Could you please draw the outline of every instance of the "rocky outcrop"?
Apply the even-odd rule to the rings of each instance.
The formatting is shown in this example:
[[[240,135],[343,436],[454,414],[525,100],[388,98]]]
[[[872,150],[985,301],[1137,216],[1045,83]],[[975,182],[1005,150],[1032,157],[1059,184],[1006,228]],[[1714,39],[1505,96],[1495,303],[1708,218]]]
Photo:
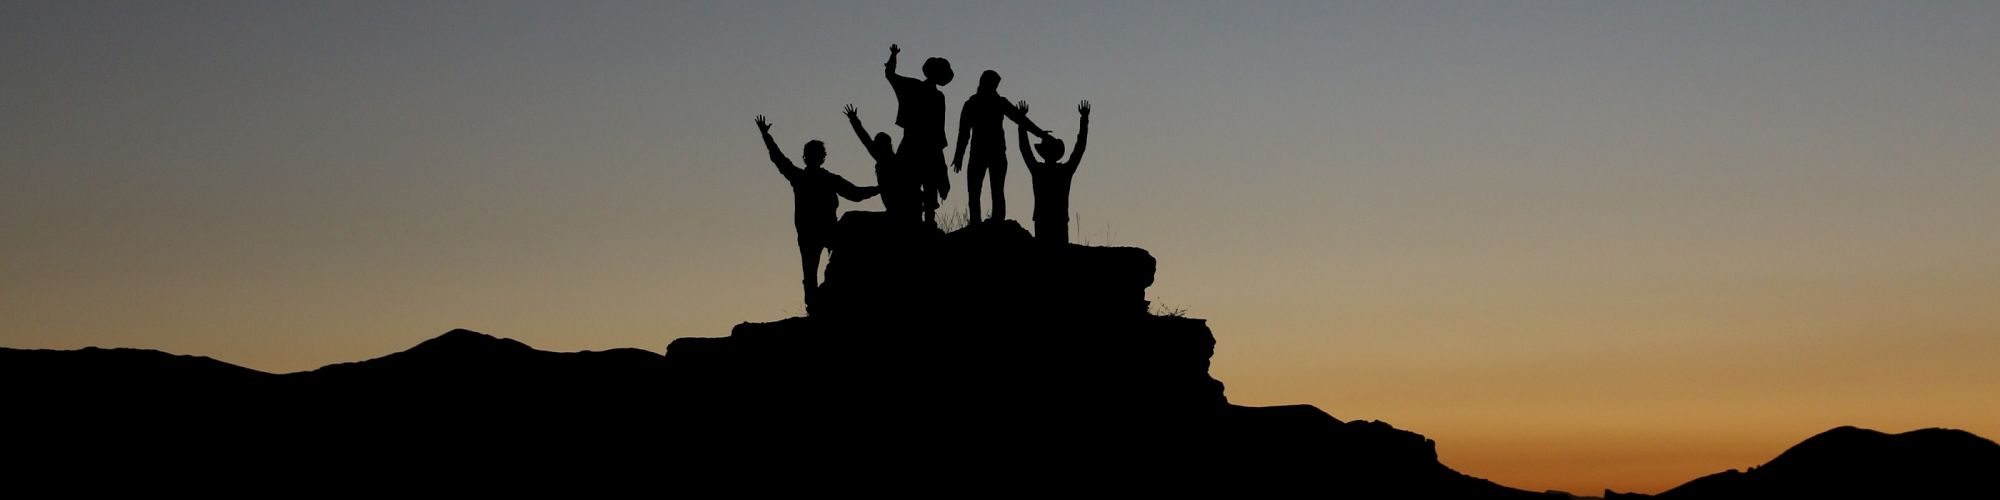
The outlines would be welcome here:
[[[890,220],[875,212],[850,212],[841,220],[826,271],[822,292],[812,304],[812,315],[849,317],[869,321],[960,319],[962,324],[977,325],[994,320],[1031,324],[1046,319],[1084,319],[1139,316],[1148,312],[1145,291],[1153,282],[1157,262],[1147,251],[1137,248],[1054,244],[1034,239],[1015,221],[989,221],[945,234],[926,224]]]
[[[922,225],[890,221],[869,213],[851,213],[843,219],[824,282],[806,317],[738,325],[728,338],[679,338],[666,349],[667,378],[699,428],[748,431],[736,438],[721,438],[719,449],[778,443],[889,450],[891,470],[927,470],[932,464],[951,464],[953,471],[1016,471],[1024,457],[1043,465],[1057,478],[1061,471],[1095,470],[1108,464],[1171,475],[1177,487],[1240,485],[1311,487],[1322,492],[1501,498],[1535,496],[1461,475],[1438,463],[1431,441],[1380,422],[1342,422],[1311,406],[1254,408],[1232,405],[1207,370],[1216,340],[1202,319],[1149,315],[1144,290],[1153,283],[1156,260],[1142,249],[1090,247],[1037,241],[1012,221],[988,222],[946,234]],[[1014,476],[1016,483],[1043,476]]]
[[[1141,249],[1045,245],[1010,221],[984,224],[946,235],[925,227],[896,225],[851,214],[841,223],[844,236],[829,262],[826,281],[808,316],[767,323],[742,323],[726,338],[682,338],[665,351],[671,372],[690,393],[740,400],[780,400],[838,394],[834,404],[853,399],[872,407],[899,405],[1009,413],[1013,418],[1075,420],[1081,416],[1177,415],[1226,405],[1221,384],[1207,374],[1215,339],[1201,320],[1147,315],[1143,291],[1152,281],[1154,259]]]

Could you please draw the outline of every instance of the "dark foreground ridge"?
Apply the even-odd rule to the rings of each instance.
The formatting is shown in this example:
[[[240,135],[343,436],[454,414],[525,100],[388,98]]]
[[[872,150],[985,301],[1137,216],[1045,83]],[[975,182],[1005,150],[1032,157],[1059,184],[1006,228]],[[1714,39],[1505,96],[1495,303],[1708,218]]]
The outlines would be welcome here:
[[[27,459],[21,478],[112,475],[133,486],[246,480],[299,484],[412,483],[495,490],[520,481],[641,484],[669,489],[722,486],[755,491],[838,490],[956,492],[1009,491],[1048,486],[1101,492],[1280,491],[1339,497],[1547,498],[1460,474],[1439,463],[1431,440],[1377,421],[1341,421],[1312,406],[1248,407],[1230,404],[1207,368],[1216,340],[1201,319],[1149,315],[1144,291],[1153,282],[1155,259],[1141,249],[1089,247],[1035,240],[1012,221],[988,222],[948,234],[920,223],[851,212],[841,223],[824,282],[809,316],[740,325],[726,338],[679,338],[662,355],[636,349],[570,353],[541,352],[519,342],[458,329],[396,354],[299,373],[267,374],[209,359],[130,349],[59,351],[0,350],[0,380],[7,380],[12,455]],[[1780,470],[1824,470],[1848,462],[1781,459],[1762,469],[1701,479],[1662,498],[1748,498],[1680,494],[1703,483],[1736,487]],[[1994,468],[1990,459],[1946,473],[1990,479]]]

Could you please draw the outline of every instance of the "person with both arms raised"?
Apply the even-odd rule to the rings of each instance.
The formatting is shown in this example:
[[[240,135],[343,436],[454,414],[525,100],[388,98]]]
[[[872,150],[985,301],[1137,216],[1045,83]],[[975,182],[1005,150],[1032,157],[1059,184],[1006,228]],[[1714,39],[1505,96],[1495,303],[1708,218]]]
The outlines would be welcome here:
[[[1018,140],[1022,157],[1031,175],[1035,199],[1034,222],[1036,239],[1060,243],[1068,243],[1068,230],[1069,196],[1073,178],[1086,148],[1092,108],[1088,100],[1081,102],[1077,108],[1080,116],[1075,148],[1067,161],[1062,161],[1064,146],[1061,140],[1049,137],[1033,147],[1041,153],[1042,160],[1038,162],[1030,148],[1027,128],[1020,128]],[[1022,100],[1017,107],[1024,115],[1028,109],[1028,104]]]

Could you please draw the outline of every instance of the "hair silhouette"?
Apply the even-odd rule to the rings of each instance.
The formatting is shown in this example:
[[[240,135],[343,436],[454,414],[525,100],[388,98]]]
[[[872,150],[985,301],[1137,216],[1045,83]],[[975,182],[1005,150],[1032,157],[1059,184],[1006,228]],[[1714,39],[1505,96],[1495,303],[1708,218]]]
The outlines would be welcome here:
[[[816,139],[810,140],[803,146],[802,156],[808,168],[817,167],[822,166],[826,156],[824,144],[822,141]]]
[[[1056,162],[1061,159],[1065,150],[1065,143],[1060,139],[1054,138],[1050,138],[1037,143],[1034,147],[1035,151],[1040,154],[1044,161],[1051,162]]]
[[[1018,140],[1022,157],[1031,174],[1036,203],[1034,213],[1036,237],[1044,241],[1068,242],[1067,230],[1070,192],[1073,178],[1087,145],[1091,104],[1086,100],[1078,104],[1079,128],[1075,148],[1067,161],[1063,161],[1064,145],[1060,139],[1047,137],[1033,148],[1041,153],[1042,160],[1035,159],[1035,152],[1030,150],[1028,132],[1025,127],[1020,128]],[[1025,116],[1029,106],[1024,100],[1015,107]]]
[[[892,44],[890,56],[884,66],[884,74],[895,93],[899,106],[895,123],[904,129],[902,142],[896,152],[895,170],[902,170],[901,176],[917,186],[918,195],[914,201],[924,221],[935,223],[935,212],[941,199],[948,197],[950,186],[945,170],[943,150],[946,146],[944,118],[944,96],[938,88],[950,82],[954,74],[948,61],[942,58],[931,58],[922,65],[926,80],[918,80],[897,74],[897,58],[901,48]]]
[[[771,125],[762,114],[755,119],[772,163],[791,185],[795,204],[794,221],[797,232],[797,242],[801,257],[802,281],[805,302],[809,307],[815,301],[818,284],[818,270],[821,253],[830,241],[836,226],[837,196],[858,202],[876,195],[880,189],[876,187],[858,187],[840,176],[822,168],[826,155],[824,145],[820,140],[811,140],[805,144],[802,156],[808,166],[802,169],[794,165],[781,151],[770,132]]]
[[[1047,138],[1047,133],[1030,120],[1005,97],[997,94],[997,87],[1002,78],[996,71],[988,70],[982,74],[977,92],[965,101],[961,110],[957,142],[952,162],[954,172],[964,170],[964,160],[969,146],[971,153],[971,165],[967,177],[968,223],[979,223],[982,217],[981,194],[986,176],[990,173],[992,177],[992,220],[1007,219],[1004,187],[1007,170],[1006,140],[1002,123],[1002,117],[1012,119],[1024,134],[1030,132]]]
[[[926,60],[922,67],[922,71],[926,78],[926,82],[939,86],[948,85],[954,78],[955,74],[948,60],[940,57],[931,57]],[[896,48],[892,44],[892,49]]]
[[[976,93],[993,93],[997,91],[997,86],[1001,80],[1000,74],[993,70],[987,70],[982,72],[979,84],[976,88]]]

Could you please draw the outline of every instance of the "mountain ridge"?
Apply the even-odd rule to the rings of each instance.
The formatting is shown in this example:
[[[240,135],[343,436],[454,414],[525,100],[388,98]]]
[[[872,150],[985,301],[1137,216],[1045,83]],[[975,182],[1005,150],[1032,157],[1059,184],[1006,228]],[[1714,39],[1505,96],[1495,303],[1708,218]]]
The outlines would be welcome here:
[[[1249,407],[1229,403],[1224,384],[1208,373],[1217,340],[1202,319],[1151,315],[1144,297],[1159,263],[1143,249],[1040,243],[1011,221],[988,222],[951,233],[855,211],[842,219],[822,288],[805,316],[739,324],[725,337],[678,337],[661,352],[629,348],[561,353],[458,328],[393,354],[276,375],[205,358],[136,350],[29,351],[0,348],[0,376],[37,382],[14,398],[18,421],[41,431],[18,443],[55,477],[77,472],[59,464],[101,462],[100,449],[148,458],[145,466],[116,469],[133,477],[201,476],[216,468],[301,481],[410,479],[404,472],[446,464],[573,481],[617,471],[639,478],[784,491],[807,484],[844,485],[848,489],[919,485],[1090,486],[1128,492],[1304,491],[1330,495],[1466,498],[1564,498],[1567,494],[1526,492],[1460,473],[1439,462],[1433,440],[1379,421],[1343,421],[1312,405]],[[178,451],[193,449],[225,457],[222,462],[187,461]],[[344,461],[339,450],[367,450],[367,462]],[[1675,490],[1660,498],[1710,498]]]
[[[1785,450],[1764,464],[1744,471],[1733,470],[1701,477],[1655,495],[1606,492],[1606,498],[1715,499],[1750,498],[1780,498],[1806,491],[1773,492],[1764,486],[1753,492],[1726,491],[1727,488],[1740,488],[1746,477],[1777,467],[1784,468],[1826,461],[1811,455],[1852,455],[1875,446],[1855,443],[1904,436],[1919,436],[1928,441],[1949,441],[1952,448],[1976,447],[1989,450],[2000,449],[1991,441],[1964,430],[1936,427],[1919,429],[1893,434],[1851,426],[1841,426],[1812,436]],[[73,350],[0,348],[0,373],[12,379],[40,363],[25,361],[54,359],[74,369],[102,366],[118,366],[137,356],[154,357],[205,366],[224,365],[226,373],[250,373],[275,379],[319,370],[278,374],[264,372],[201,356],[179,355],[150,349],[89,347]],[[409,349],[364,361],[334,364],[329,366],[351,365],[416,351],[422,345],[450,349],[449,357],[478,356],[495,350],[480,347],[458,350],[471,344],[447,337],[474,334],[494,342],[525,347],[536,352],[556,356],[577,355],[607,351],[552,352],[538,350],[512,339],[494,337],[465,329],[456,329],[415,345]],[[1389,424],[1378,421],[1358,421],[1344,422],[1311,405],[1283,405],[1257,408],[1240,407],[1242,411],[1263,413],[1280,418],[1322,425],[1335,424],[1393,429]],[[659,353],[631,348],[621,348],[610,351],[633,351],[665,360]],[[1422,440],[1427,448],[1436,444],[1414,434],[1406,434],[1406,439]],[[1920,487],[1896,487],[1896,492],[1925,491]],[[1963,485],[1952,485],[1953,491],[1962,491]],[[1988,472],[1999,469],[1981,469],[1974,472]]]
[[[1740,471],[1733,469],[1697,478],[1653,496],[1606,492],[1606,498],[1655,498],[1671,500],[1709,500],[1817,497],[1981,497],[1975,492],[2000,493],[2000,482],[1992,479],[2000,470],[2000,444],[1963,430],[1932,427],[1892,434],[1850,426],[1840,426],[1809,437],[1761,465]]]

